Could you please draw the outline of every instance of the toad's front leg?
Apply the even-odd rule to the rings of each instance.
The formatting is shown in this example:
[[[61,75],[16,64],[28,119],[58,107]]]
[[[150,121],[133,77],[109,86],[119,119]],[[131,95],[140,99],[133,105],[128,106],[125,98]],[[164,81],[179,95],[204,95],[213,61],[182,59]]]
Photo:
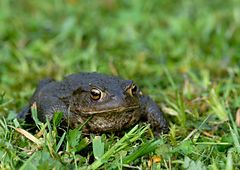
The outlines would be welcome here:
[[[154,132],[159,134],[160,133],[167,133],[169,130],[168,124],[162,112],[156,103],[148,96],[142,96],[140,100],[141,100],[141,104],[143,111],[143,119],[147,120],[151,125],[151,126],[154,130]]]

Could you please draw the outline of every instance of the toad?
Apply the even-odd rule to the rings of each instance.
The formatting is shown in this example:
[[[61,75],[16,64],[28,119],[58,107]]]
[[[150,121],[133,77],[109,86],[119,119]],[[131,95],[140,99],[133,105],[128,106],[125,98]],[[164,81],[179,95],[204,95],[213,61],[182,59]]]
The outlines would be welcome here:
[[[61,81],[56,81],[52,79],[45,79],[40,82],[29,103],[18,116],[20,118],[24,118],[31,113],[31,105],[36,102],[38,117],[43,123],[47,117],[50,121],[53,117],[54,113],[59,112],[63,112],[63,122],[67,123],[72,129],[86,123],[84,127],[84,131],[96,133],[103,132],[110,132],[121,131],[135,124],[140,121],[145,121],[150,123],[152,129],[158,134],[168,132],[168,124],[157,104],[148,96],[142,94],[142,93],[138,86],[131,80],[125,80],[116,76],[111,76],[98,73],[76,73],[78,74],[73,74],[66,77]]]

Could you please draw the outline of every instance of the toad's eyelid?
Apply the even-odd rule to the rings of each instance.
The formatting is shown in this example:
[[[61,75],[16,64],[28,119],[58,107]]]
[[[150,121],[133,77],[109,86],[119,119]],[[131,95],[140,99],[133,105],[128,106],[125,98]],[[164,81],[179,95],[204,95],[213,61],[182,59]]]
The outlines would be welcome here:
[[[124,90],[126,91],[133,86],[131,85],[134,85],[134,82],[132,80],[128,80],[124,86]]]
[[[93,89],[97,89],[103,92],[107,91],[106,90],[106,88],[103,88],[96,85],[90,84],[88,85],[92,88],[89,90]]]

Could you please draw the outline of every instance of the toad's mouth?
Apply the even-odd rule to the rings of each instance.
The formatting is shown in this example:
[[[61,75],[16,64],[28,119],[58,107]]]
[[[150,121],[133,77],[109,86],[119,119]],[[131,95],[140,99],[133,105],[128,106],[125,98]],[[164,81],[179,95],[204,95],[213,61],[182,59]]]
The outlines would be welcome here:
[[[91,115],[105,113],[115,113],[126,112],[126,111],[138,109],[140,107],[139,105],[136,105],[132,106],[124,107],[110,108],[112,109],[98,110],[91,111],[87,110],[89,111],[85,110],[85,111],[82,109],[75,109],[81,113],[83,113],[85,115]]]

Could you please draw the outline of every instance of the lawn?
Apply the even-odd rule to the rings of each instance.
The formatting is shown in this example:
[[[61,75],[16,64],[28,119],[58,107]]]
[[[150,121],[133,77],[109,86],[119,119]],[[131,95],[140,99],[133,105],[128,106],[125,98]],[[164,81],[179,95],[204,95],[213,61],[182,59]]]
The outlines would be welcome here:
[[[240,169],[240,46],[240,1],[236,0],[225,1],[221,0],[186,0],[174,1],[154,0],[150,1],[138,0],[94,0],[90,1],[64,0],[44,0],[40,1],[20,0],[0,0],[0,155],[0,169],[104,169],[200,169],[227,169]],[[95,134],[83,135],[80,128],[63,131],[59,131],[59,122],[60,114],[56,114],[52,123],[30,122],[24,122],[16,119],[17,113],[27,104],[39,81],[44,78],[52,77],[59,81],[66,75],[78,72],[95,72],[93,71],[114,75],[133,80],[139,85],[144,93],[152,97],[159,105],[165,114],[170,126],[170,133],[156,137],[148,124],[140,123],[124,132],[122,137],[113,133],[97,135]],[[36,113],[36,109],[32,106],[32,112]]]

